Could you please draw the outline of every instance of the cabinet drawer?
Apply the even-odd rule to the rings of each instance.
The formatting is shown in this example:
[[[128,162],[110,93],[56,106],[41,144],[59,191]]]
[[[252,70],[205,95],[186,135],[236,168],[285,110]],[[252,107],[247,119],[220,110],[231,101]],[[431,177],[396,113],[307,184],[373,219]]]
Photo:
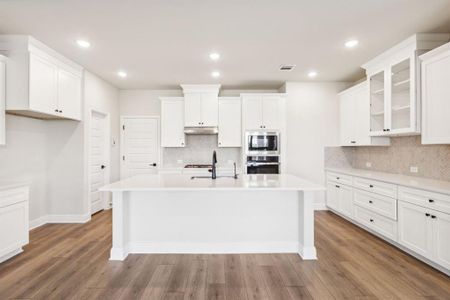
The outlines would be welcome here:
[[[450,214],[450,196],[448,195],[437,193],[416,189],[404,187],[399,187],[399,200],[401,200],[424,207],[426,207],[438,211]]]
[[[342,184],[352,185],[353,181],[353,180],[352,176],[341,174],[336,173],[332,172],[327,172],[327,180],[341,183]]]
[[[390,219],[397,220],[397,200],[392,198],[365,191],[359,190],[354,190],[354,194],[353,198],[356,205],[363,207],[373,212],[377,213]]]
[[[393,184],[386,183],[374,180],[367,179],[355,177],[353,181],[353,183],[354,187],[382,195],[394,198],[397,198],[397,186]]]
[[[26,187],[22,187],[20,188],[16,188],[0,191],[0,209],[1,207],[5,207],[18,203],[23,202],[28,200],[28,188]]]
[[[356,221],[362,224],[384,236],[393,240],[397,240],[397,222],[375,213],[362,207],[358,205],[354,205],[355,210],[354,217]]]

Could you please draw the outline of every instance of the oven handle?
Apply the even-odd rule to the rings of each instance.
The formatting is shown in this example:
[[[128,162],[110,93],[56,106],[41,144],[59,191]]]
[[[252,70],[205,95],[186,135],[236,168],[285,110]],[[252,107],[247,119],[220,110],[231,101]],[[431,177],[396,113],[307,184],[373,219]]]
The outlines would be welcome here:
[[[262,163],[246,163],[247,166],[257,166],[272,165],[280,165],[280,163],[278,162],[266,162]]]

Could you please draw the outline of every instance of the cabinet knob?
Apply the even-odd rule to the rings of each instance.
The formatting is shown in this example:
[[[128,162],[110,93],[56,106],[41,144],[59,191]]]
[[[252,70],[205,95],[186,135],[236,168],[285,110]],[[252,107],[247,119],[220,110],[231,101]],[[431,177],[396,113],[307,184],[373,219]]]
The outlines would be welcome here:
[[[372,204],[374,202],[371,200],[369,200],[369,203]]]
[[[336,177],[337,180],[341,179],[339,178],[341,177]]]
[[[55,112],[58,112],[58,109],[55,109]]]
[[[338,185],[336,185],[336,188],[340,188],[340,186]]]
[[[158,165],[156,163],[152,163],[152,164],[149,165],[155,167]]]
[[[428,218],[430,215],[429,213],[425,213],[425,214]]]
[[[356,144],[356,141],[352,141],[349,143]]]
[[[369,185],[370,189],[371,188],[375,187],[373,185]]]
[[[434,200],[433,199],[429,199],[429,203],[434,203]]]
[[[370,219],[370,222],[374,222],[374,220],[372,219]]]
[[[433,219],[434,219],[438,218],[434,215],[431,215],[432,220]]]

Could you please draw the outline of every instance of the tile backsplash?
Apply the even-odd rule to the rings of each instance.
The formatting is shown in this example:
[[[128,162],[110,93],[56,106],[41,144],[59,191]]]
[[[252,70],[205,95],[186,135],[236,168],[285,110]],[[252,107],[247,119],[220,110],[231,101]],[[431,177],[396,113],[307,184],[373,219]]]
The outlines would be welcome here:
[[[325,150],[325,167],[350,167],[362,169],[368,169],[385,172],[443,180],[450,181],[450,145],[421,145],[420,135],[410,137],[401,137],[391,138],[391,146],[385,147],[327,147]],[[416,172],[411,172],[411,168],[417,168]],[[371,165],[370,169],[366,164]]]
[[[238,166],[241,165],[241,148],[218,148],[217,144],[218,142],[218,135],[186,135],[186,146],[183,148],[163,148],[162,151],[163,166],[167,166],[180,165],[179,160],[183,166],[187,164],[211,164],[213,150],[216,150],[217,154],[218,165],[228,165],[229,161],[236,162]]]

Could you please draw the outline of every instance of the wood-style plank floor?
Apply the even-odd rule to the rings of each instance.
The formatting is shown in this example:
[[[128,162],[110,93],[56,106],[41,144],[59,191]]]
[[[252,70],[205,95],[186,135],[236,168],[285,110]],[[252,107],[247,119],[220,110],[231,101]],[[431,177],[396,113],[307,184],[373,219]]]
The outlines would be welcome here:
[[[298,255],[292,254],[187,255],[131,255],[123,262],[107,261],[111,244],[111,211],[96,214],[91,221],[85,224],[49,224],[31,231],[31,241],[23,253],[0,265],[0,299],[271,299],[275,300],[284,299],[450,299],[450,278],[335,215],[329,212],[316,212],[316,243],[319,261],[302,261]]]

